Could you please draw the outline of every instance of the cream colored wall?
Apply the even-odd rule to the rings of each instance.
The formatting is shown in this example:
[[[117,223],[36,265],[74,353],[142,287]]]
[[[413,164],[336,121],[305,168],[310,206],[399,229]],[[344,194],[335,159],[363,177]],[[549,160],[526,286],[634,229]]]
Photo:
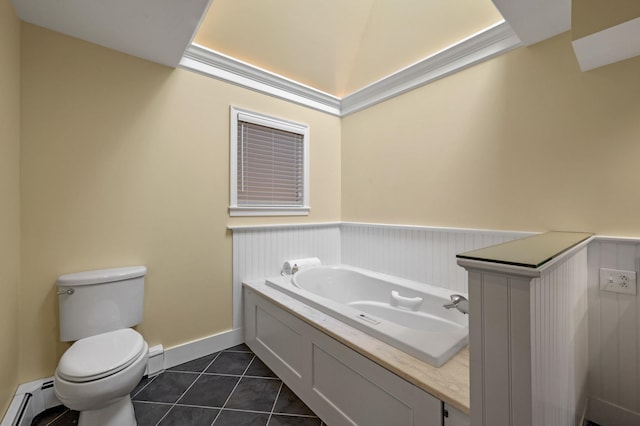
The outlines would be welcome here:
[[[547,230],[578,230],[617,235],[640,236],[639,209],[640,170],[638,166],[640,155],[640,59],[636,58],[584,73],[580,71],[571,47],[570,34],[566,33],[530,47],[519,49],[345,118],[342,123],[342,220],[354,221],[540,231]]]
[[[20,24],[10,0],[0,0],[0,77],[0,293],[0,389],[0,414],[4,412],[14,394],[18,381],[17,373],[19,336],[18,331],[18,293],[20,277],[20,94]]]
[[[300,218],[277,218],[273,221],[334,221],[340,219],[340,119],[189,72],[167,68],[23,23],[22,30],[23,125],[22,142],[23,251],[20,328],[22,332],[20,382],[51,375],[65,345],[58,342],[58,312],[54,286],[57,275],[87,269],[139,264],[148,266],[144,319],[139,328],[151,346],[160,343],[168,347],[231,329],[231,235],[226,226],[254,221],[228,218],[229,188],[229,105],[235,105],[309,124],[311,131],[311,216]]]
[[[636,18],[640,17],[640,3],[636,0],[610,0],[606,1],[598,0],[572,0],[571,26],[572,38],[575,40],[609,28]]]

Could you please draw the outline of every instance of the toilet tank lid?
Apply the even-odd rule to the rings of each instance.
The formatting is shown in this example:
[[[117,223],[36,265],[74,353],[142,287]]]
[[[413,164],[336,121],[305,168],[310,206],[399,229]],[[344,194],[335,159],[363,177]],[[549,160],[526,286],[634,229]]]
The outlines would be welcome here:
[[[129,267],[125,267],[106,269],[87,271],[62,275],[58,278],[57,282],[58,286],[72,286],[85,285],[118,281],[144,276],[147,270],[145,266],[133,266]]]

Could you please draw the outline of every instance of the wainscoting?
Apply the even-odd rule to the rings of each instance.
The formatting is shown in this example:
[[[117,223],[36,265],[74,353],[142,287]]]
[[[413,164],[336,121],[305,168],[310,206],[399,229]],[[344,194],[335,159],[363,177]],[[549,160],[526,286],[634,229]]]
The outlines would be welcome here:
[[[320,258],[324,264],[339,264],[341,260],[340,223],[326,223],[322,224],[283,225],[248,227],[233,227],[233,301],[234,305],[233,314],[233,329],[242,328],[242,282],[248,280],[279,275],[284,261],[291,259],[314,257]]]
[[[599,268],[607,268],[640,271],[640,240],[633,239],[597,237],[588,247],[588,290],[589,368],[590,373],[589,388],[590,400],[589,419],[601,425],[615,424],[622,426],[640,424],[640,297],[601,291],[599,287]]]
[[[456,254],[513,240],[532,235],[534,233],[469,229],[370,224],[358,223],[343,223],[341,229],[342,263],[376,271],[461,292],[467,293],[467,272],[456,264]]]
[[[437,285],[458,292],[467,292],[467,272],[456,264],[455,254],[528,236],[534,233],[395,225],[352,223],[324,223],[317,224],[233,227],[233,249],[234,329],[242,329],[241,281],[279,274],[283,262],[287,259],[317,256],[326,264],[349,264],[421,282]],[[640,298],[599,291],[599,267],[640,271],[640,239],[596,237],[588,246],[587,260],[588,280],[588,322],[589,408],[588,418],[600,424],[640,425]],[[562,339],[570,336],[558,334],[555,338]],[[570,399],[580,395],[565,395]],[[544,290],[544,284],[540,283],[540,291]]]
[[[470,294],[470,359],[471,421],[472,425],[557,426],[573,426],[581,424],[587,402],[587,347],[587,240],[557,256],[539,268],[526,268],[498,263],[464,259],[458,260],[469,272]]]
[[[588,367],[587,290],[587,247],[583,247],[575,254],[544,271],[540,277],[532,280],[530,292],[531,302],[531,365],[532,369],[533,425],[567,425],[580,424],[586,408]]]
[[[528,236],[534,233],[451,228],[357,223],[320,223],[313,224],[250,226],[232,227],[233,235],[233,296],[234,304],[233,329],[242,328],[241,283],[246,280],[278,275],[283,262],[288,259],[318,257],[325,264],[347,264],[450,289],[454,291],[467,293],[467,272],[456,264],[455,254]]]

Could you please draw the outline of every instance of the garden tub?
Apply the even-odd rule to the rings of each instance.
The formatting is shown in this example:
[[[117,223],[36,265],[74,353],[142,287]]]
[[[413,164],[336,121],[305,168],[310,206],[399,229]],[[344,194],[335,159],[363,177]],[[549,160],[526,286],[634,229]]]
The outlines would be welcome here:
[[[450,302],[451,290],[345,265],[335,266],[321,266],[304,269],[291,276],[287,275],[266,280],[266,284],[324,313],[342,321],[376,338],[436,367],[440,366],[468,344],[468,316],[455,309],[448,310],[442,306]]]

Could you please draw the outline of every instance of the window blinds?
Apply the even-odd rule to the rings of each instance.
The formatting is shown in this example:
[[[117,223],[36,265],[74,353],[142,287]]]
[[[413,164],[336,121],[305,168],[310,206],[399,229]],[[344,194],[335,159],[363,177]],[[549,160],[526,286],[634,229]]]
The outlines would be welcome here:
[[[237,127],[238,136],[237,153],[237,206],[303,206],[304,176],[304,147],[303,134],[288,131],[243,120],[239,117]]]

